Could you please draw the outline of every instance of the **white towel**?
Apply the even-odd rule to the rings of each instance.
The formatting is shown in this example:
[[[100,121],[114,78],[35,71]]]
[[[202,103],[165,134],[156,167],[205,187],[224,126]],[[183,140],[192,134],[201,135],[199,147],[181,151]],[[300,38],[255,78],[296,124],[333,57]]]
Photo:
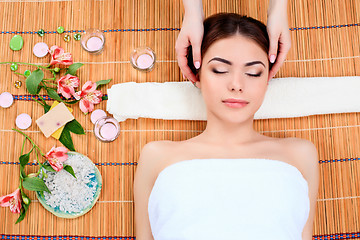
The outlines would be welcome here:
[[[284,118],[288,118],[322,114],[353,112],[360,112],[360,102],[358,99],[358,92],[360,88],[360,77],[356,76],[349,77],[327,77],[305,78],[279,78],[270,80],[268,88],[262,106],[255,114],[253,119]],[[200,91],[189,82],[142,83],[129,82],[113,85],[108,91],[107,111],[111,114],[119,121],[124,121],[129,118],[136,119],[140,117],[144,118],[165,119],[172,120],[176,119],[191,120],[206,120],[206,107]]]
[[[148,212],[152,234],[155,240],[213,240],[217,239],[268,240],[301,240],[303,229],[309,216],[310,204],[308,186],[307,182],[298,169],[294,166],[278,160],[244,158],[246,159],[199,159],[185,160],[171,164],[159,173],[149,197],[148,206]]]

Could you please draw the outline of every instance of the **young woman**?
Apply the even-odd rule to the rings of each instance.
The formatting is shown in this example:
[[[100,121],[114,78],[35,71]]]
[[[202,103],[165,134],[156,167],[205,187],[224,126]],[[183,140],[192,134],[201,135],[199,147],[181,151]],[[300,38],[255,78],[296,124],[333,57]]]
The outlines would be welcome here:
[[[253,127],[255,113],[261,106],[267,89],[271,65],[268,59],[269,39],[264,24],[254,19],[236,14],[223,13],[211,16],[204,21],[204,35],[201,47],[202,65],[198,71],[193,65],[189,66],[197,77],[196,86],[201,90],[207,109],[207,125],[205,130],[197,136],[184,141],[157,141],[146,144],[141,152],[134,180],[135,219],[137,240],[240,239],[311,240],[314,220],[319,180],[318,155],[316,147],[308,140],[296,138],[276,138],[265,136],[255,131]],[[191,50],[189,50],[188,62],[192,64]]]

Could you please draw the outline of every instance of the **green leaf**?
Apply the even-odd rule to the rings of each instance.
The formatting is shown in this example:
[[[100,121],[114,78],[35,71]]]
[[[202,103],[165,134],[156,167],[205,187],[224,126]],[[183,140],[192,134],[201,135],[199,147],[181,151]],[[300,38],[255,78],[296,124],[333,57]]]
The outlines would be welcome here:
[[[108,84],[112,79],[109,79],[105,80],[101,80],[96,82],[96,88],[100,87],[99,86]]]
[[[69,165],[64,165],[64,168],[63,169],[68,172],[73,176],[76,178],[75,174],[72,167]]]
[[[36,101],[44,107],[44,112],[46,113],[50,110],[51,106],[46,103],[42,96],[38,94],[38,98],[44,103],[42,104],[36,100]]]
[[[69,131],[79,135],[84,135],[85,133],[85,132],[83,128],[79,122],[75,119],[71,121],[66,124],[64,130],[66,127]]]
[[[26,78],[26,87],[30,94],[37,94],[39,91],[40,90],[39,87],[40,82],[43,80],[44,76],[44,74],[42,70],[40,69],[38,69],[34,71],[30,74],[30,76]]]
[[[68,128],[64,127],[64,128],[60,137],[59,140],[63,145],[71,151],[76,151],[74,147],[73,142],[71,137],[70,132]]]
[[[55,100],[62,102],[63,102],[63,101],[58,94],[55,89],[51,88],[47,88],[47,92],[49,96],[50,97]]]
[[[19,159],[20,165],[24,167],[29,161],[30,153],[26,153],[28,154],[24,154],[19,157]]]
[[[26,210],[23,208],[21,208],[20,215],[15,224],[19,223],[20,222],[25,218]]]
[[[42,167],[47,171],[52,172],[56,172],[56,170],[55,170],[50,166],[52,165],[47,165],[43,164]]]
[[[66,73],[65,72],[65,76],[66,74],[70,74],[74,76],[76,75],[76,73],[77,69],[78,69],[85,64],[81,63],[72,63],[74,64],[70,65]]]
[[[46,113],[50,110],[51,106],[47,105],[44,105],[44,112]]]
[[[102,100],[108,100],[108,96],[102,96]]]
[[[68,104],[75,104],[79,102],[81,100],[72,100],[74,101],[65,102]]]
[[[23,181],[23,187],[28,190],[33,191],[46,191],[50,193],[51,193],[50,191],[42,179],[35,177],[31,178],[25,178]]]

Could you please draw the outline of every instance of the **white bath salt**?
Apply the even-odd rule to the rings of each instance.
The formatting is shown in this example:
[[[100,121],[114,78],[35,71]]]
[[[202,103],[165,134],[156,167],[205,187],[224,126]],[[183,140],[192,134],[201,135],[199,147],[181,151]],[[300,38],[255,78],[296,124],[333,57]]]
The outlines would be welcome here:
[[[45,178],[45,183],[51,192],[51,194],[44,191],[44,197],[47,204],[53,208],[58,208],[61,212],[76,213],[80,212],[91,205],[97,188],[97,184],[96,181],[91,181],[92,178],[95,178],[95,168],[93,164],[88,162],[84,156],[78,155],[69,155],[68,159],[63,163],[72,166],[75,174],[76,178],[66,171],[64,169],[58,172],[47,172],[49,178]]]

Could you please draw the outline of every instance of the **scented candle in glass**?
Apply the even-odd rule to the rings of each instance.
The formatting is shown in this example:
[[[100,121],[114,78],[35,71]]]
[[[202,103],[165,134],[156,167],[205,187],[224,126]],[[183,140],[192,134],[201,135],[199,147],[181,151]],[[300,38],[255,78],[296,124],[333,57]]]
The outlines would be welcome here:
[[[151,48],[147,47],[141,47],[134,49],[130,57],[130,61],[133,67],[138,70],[146,72],[151,71],[154,67],[156,59],[156,56],[154,52]]]
[[[114,118],[106,116],[99,118],[96,122],[94,127],[94,131],[95,137],[99,140],[103,142],[111,142],[113,141],[119,136],[120,132],[120,126],[118,122],[115,118]]]
[[[102,31],[98,29],[87,29],[81,37],[81,45],[86,51],[90,53],[97,54],[101,52],[103,50],[105,42],[105,37]]]

